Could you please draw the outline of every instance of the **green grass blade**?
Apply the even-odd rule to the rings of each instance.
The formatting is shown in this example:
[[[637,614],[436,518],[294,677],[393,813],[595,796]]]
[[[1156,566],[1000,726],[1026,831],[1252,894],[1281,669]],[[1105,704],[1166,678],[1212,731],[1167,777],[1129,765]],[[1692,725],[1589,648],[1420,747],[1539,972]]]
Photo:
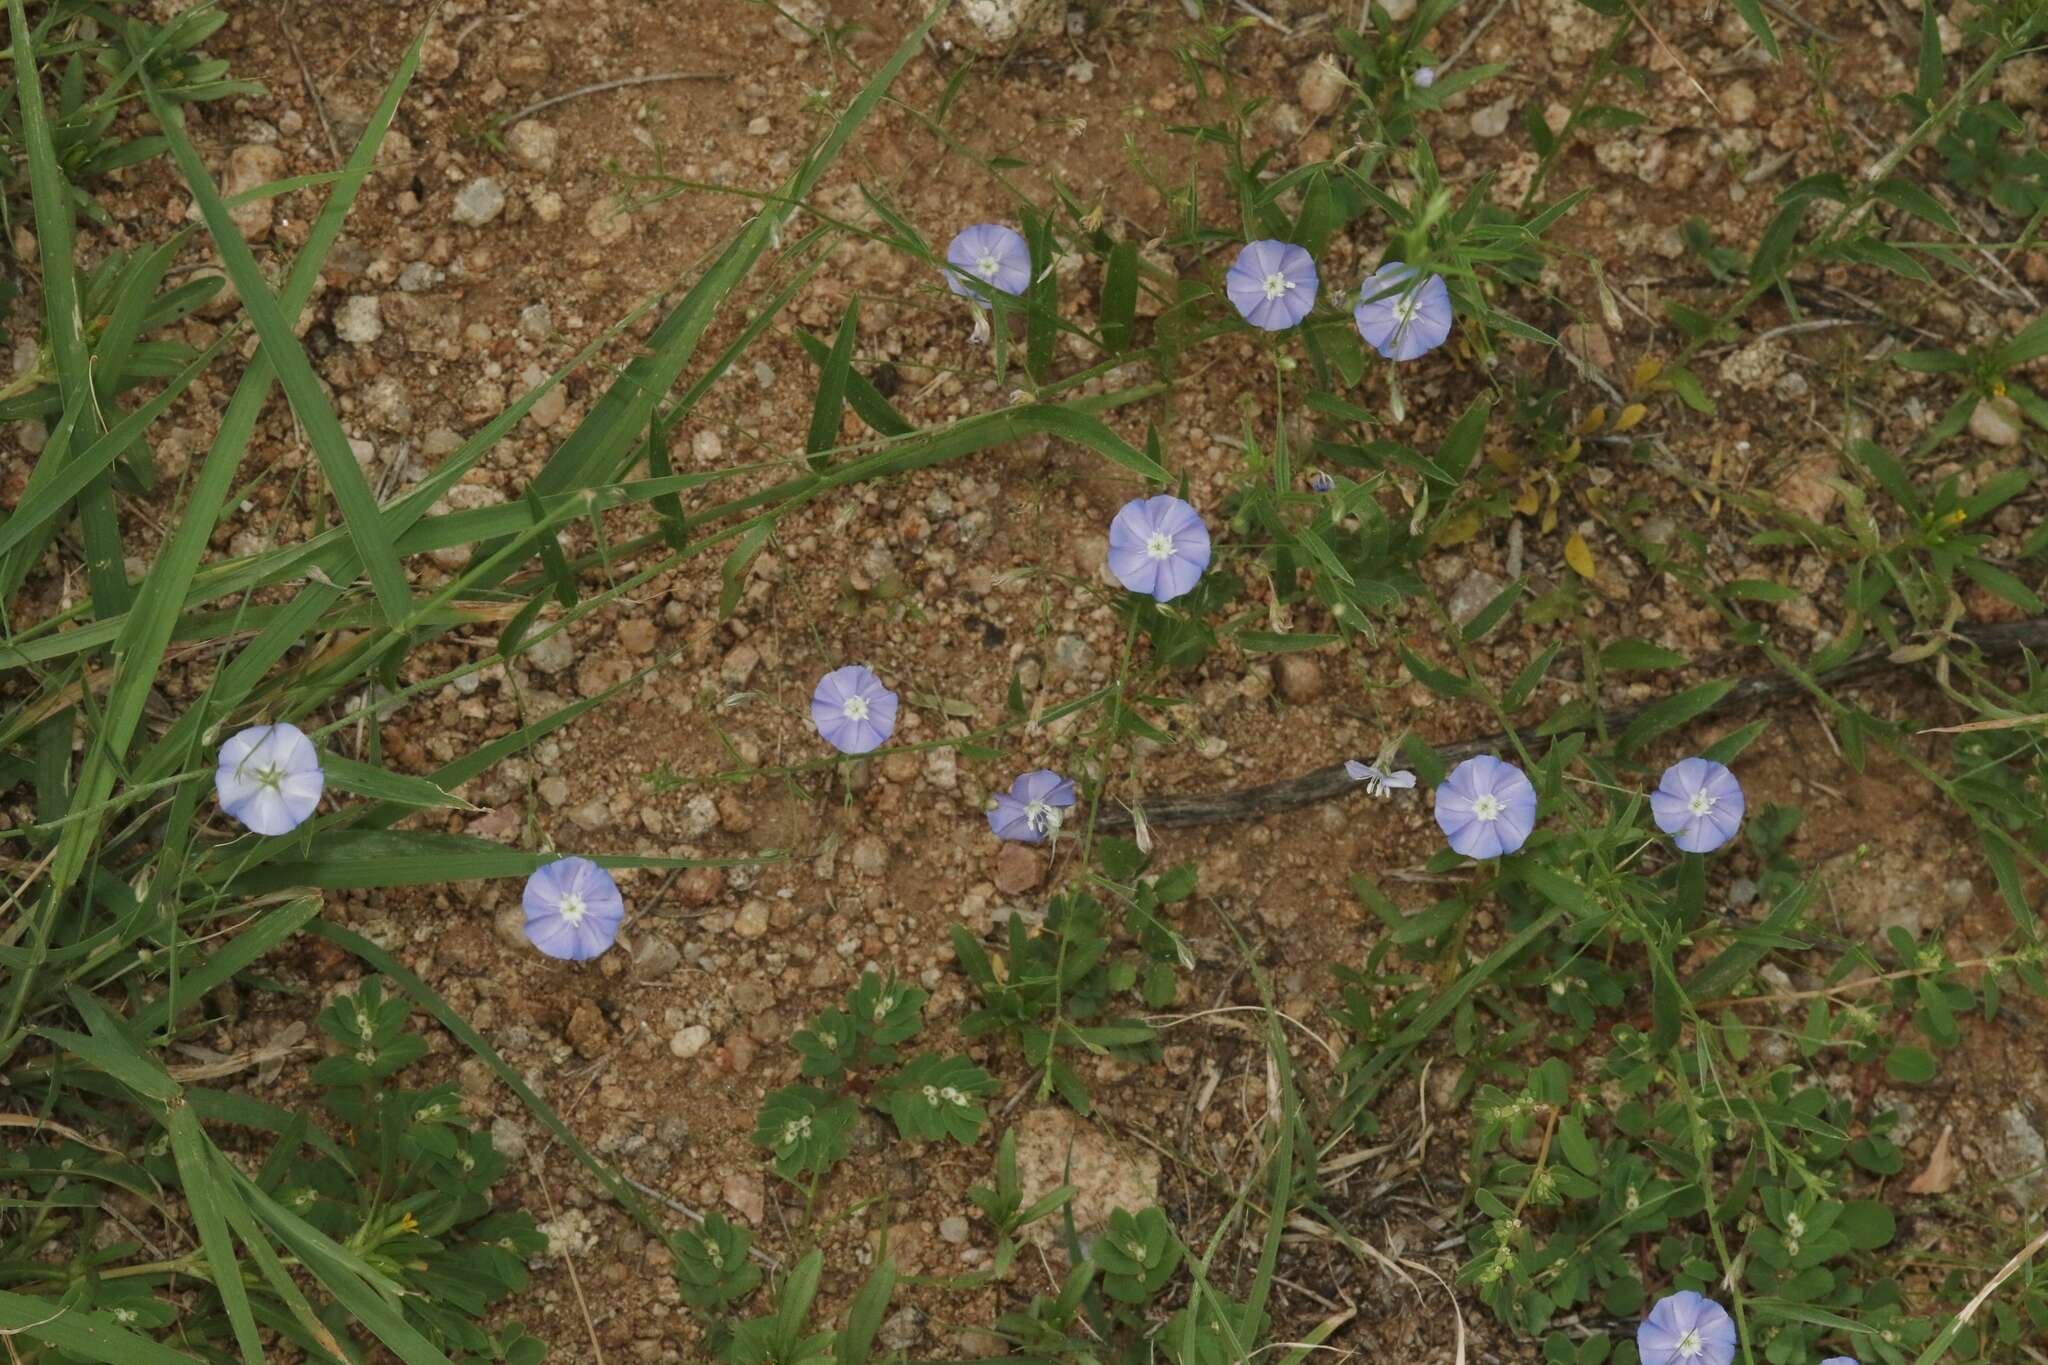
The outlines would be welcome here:
[[[425,778],[395,773],[381,767],[358,762],[324,751],[320,762],[329,788],[350,792],[376,800],[416,808],[445,808],[476,810],[472,804],[452,795],[434,782]]]
[[[209,1277],[220,1297],[243,1359],[250,1365],[263,1365],[264,1353],[223,1207],[236,1196],[219,1185],[212,1161],[212,1148],[191,1108],[179,1103],[169,1111],[168,1124],[172,1150],[184,1192],[209,1268]]]
[[[401,626],[409,617],[411,602],[404,568],[359,464],[278,299],[274,296],[185,128],[183,110],[164,99],[144,72],[143,81],[148,104],[161,123],[173,157],[188,182],[242,304],[319,461],[342,518],[360,552],[373,589],[391,626]]]
[[[43,104],[35,49],[21,0],[7,0],[21,120],[21,137],[27,159],[43,276],[45,322],[69,423],[56,427],[41,459],[56,470],[68,460],[79,429],[97,430],[91,359],[83,333],[84,322],[75,269],[71,187],[61,172]],[[103,475],[92,479],[80,493],[78,502],[94,610],[102,616],[123,613],[132,603],[110,480]],[[12,578],[0,583],[0,595],[10,596],[20,583]]]
[[[805,447],[809,468],[822,472],[830,463],[828,452],[838,445],[840,428],[847,397],[849,376],[858,327],[859,302],[857,298],[850,301],[831,351],[824,362]]]
[[[79,1359],[107,1365],[193,1365],[193,1356],[172,1350],[130,1332],[99,1313],[68,1307],[50,1299],[0,1291],[0,1335],[53,1347]]]
[[[254,892],[300,887],[327,889],[368,889],[523,876],[563,855],[523,850],[475,836],[417,831],[332,829],[322,832],[305,858],[273,862],[242,871],[234,879],[238,889]],[[590,854],[591,860],[612,868],[688,868],[714,864],[702,859]]]

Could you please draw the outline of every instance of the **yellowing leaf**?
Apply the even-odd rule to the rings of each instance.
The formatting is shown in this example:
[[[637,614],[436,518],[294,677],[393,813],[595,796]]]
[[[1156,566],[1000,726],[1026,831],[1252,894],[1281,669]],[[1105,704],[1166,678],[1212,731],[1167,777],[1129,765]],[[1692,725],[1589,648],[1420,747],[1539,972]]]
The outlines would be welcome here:
[[[1575,531],[1569,536],[1564,549],[1564,557],[1569,567],[1583,578],[1592,582],[1596,577],[1596,568],[1591,550],[1581,535]]]
[[[1533,483],[1525,486],[1522,492],[1513,505],[1516,511],[1525,515],[1534,515],[1541,507],[1541,497],[1539,488]]]
[[[1495,447],[1486,452],[1487,461],[1503,473],[1511,476],[1519,473],[1522,466],[1521,456],[1513,450],[1503,447]]]
[[[1560,461],[1567,465],[1574,463],[1582,452],[1582,442],[1575,437],[1560,455]]]
[[[1539,526],[1540,533],[1547,534],[1556,528],[1559,520],[1553,500],[1553,505],[1546,507],[1543,513]]]
[[[1632,377],[1631,387],[1638,390],[1645,388],[1657,378],[1662,369],[1661,361],[1653,357],[1645,357],[1636,364]]]
[[[1642,421],[1647,412],[1646,404],[1633,403],[1624,408],[1615,421],[1614,430],[1618,432],[1628,431]]]
[[[1475,537],[1481,527],[1481,516],[1477,510],[1467,510],[1450,519],[1439,529],[1432,542],[1435,547],[1455,546],[1469,541]]]
[[[1581,435],[1596,433],[1605,425],[1607,418],[1607,411],[1604,405],[1596,404],[1579,424],[1576,431]]]

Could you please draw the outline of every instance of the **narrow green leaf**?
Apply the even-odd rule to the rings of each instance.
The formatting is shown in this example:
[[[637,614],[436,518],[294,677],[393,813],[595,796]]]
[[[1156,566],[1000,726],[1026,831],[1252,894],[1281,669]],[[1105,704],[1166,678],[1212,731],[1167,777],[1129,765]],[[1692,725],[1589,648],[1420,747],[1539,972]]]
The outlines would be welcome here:
[[[1469,680],[1433,666],[1422,660],[1404,645],[1397,644],[1397,651],[1412,677],[1433,692],[1448,698],[1462,697],[1469,689]]]
[[[328,786],[376,800],[419,808],[480,809],[425,778],[396,773],[382,767],[360,763],[323,750],[320,763]]]
[[[1602,648],[1600,658],[1602,668],[1609,671],[1652,671],[1682,667],[1690,662],[1687,656],[1640,639],[1629,638],[1614,641]]]
[[[357,546],[387,622],[395,627],[406,623],[411,605],[405,571],[361,468],[279,301],[273,294],[185,128],[183,108],[163,99],[144,68],[141,77],[148,105],[161,124],[173,156],[195,198],[247,314],[318,459],[343,520]]]
[[[1138,282],[1138,259],[1136,242],[1128,239],[1113,246],[1107,261],[1101,299],[1101,330],[1105,346],[1114,357],[1124,354],[1132,345]]]
[[[211,1159],[211,1145],[201,1129],[196,1115],[189,1105],[178,1104],[169,1111],[167,1122],[172,1150],[189,1210],[196,1225],[212,1283],[219,1294],[242,1357],[250,1365],[263,1365],[265,1355],[222,1205],[237,1196],[218,1185]]]
[[[850,301],[830,353],[822,364],[820,380],[806,442],[807,462],[812,470],[822,472],[830,462],[826,453],[839,444],[839,432],[847,395],[849,377],[858,331],[859,301],[857,297]],[[729,607],[720,614],[729,614]]]
[[[915,428],[875,386],[873,382],[856,369],[849,367],[846,393],[848,402],[858,417],[871,429],[881,436],[900,436],[910,434]],[[811,360],[822,368],[831,356],[831,348],[808,332],[799,329],[794,333]]]
[[[1621,736],[1617,748],[1624,754],[1632,753],[1649,740],[1685,724],[1710,710],[1724,698],[1735,684],[1728,681],[1715,681],[1682,692],[1653,704],[1642,711]]]
[[[1461,482],[1478,454],[1490,411],[1490,400],[1482,395],[1468,407],[1446,435],[1437,453],[1435,462],[1446,482],[1454,486]]]

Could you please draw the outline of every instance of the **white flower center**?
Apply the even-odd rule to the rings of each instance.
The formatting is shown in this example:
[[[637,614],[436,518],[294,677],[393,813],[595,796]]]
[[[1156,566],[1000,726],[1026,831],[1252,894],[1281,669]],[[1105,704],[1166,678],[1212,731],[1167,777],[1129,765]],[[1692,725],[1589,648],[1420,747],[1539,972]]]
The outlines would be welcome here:
[[[1484,793],[1473,799],[1472,812],[1475,818],[1484,821],[1492,821],[1498,818],[1502,811],[1502,804],[1493,793]]]
[[[561,918],[572,927],[578,926],[588,911],[588,906],[581,896],[573,892],[569,892],[562,897],[558,909]]]
[[[1286,291],[1296,288],[1296,283],[1279,272],[1274,272],[1266,277],[1263,283],[1263,289],[1266,300],[1274,300],[1280,298]]]
[[[1404,327],[1414,320],[1418,310],[1418,301],[1413,294],[1401,296],[1393,302],[1393,314],[1398,325]]]
[[[1055,831],[1060,827],[1062,820],[1060,810],[1042,801],[1032,801],[1025,806],[1025,818],[1027,823],[1033,830],[1042,835]]]
[[[1703,790],[1695,793],[1689,800],[1687,808],[1691,814],[1697,817],[1702,817],[1710,813],[1716,804],[1716,798]]]
[[[992,254],[984,254],[977,261],[975,265],[976,272],[985,280],[992,282],[1000,268],[1000,261]]]
[[[1694,1329],[1684,1334],[1677,1343],[1676,1350],[1678,1356],[1689,1359],[1701,1356],[1704,1352],[1704,1343],[1698,1330]]]
[[[1173,537],[1163,532],[1154,531],[1149,537],[1146,544],[1146,554],[1150,559],[1163,561],[1172,558],[1176,552]]]
[[[843,705],[842,714],[849,721],[865,721],[869,715],[869,708],[867,700],[863,697],[855,695],[847,698]]]
[[[257,770],[251,774],[254,780],[261,786],[278,789],[285,774],[282,768],[274,764]]]

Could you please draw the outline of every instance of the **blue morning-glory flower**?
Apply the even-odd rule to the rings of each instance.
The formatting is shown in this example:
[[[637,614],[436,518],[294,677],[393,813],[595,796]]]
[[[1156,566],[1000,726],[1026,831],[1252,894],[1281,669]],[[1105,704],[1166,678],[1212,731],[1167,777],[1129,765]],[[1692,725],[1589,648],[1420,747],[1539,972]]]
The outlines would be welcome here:
[[[1534,787],[1520,769],[1493,756],[1483,755],[1462,761],[1436,790],[1435,817],[1453,850],[1474,860],[1501,857],[1519,850],[1534,829],[1538,802]]]
[[[315,745],[297,726],[282,722],[244,729],[225,742],[219,751],[216,775],[217,796],[224,811],[257,834],[280,835],[293,830],[312,816],[324,789],[324,775]]]
[[[1021,295],[1031,282],[1031,263],[1028,245],[1021,234],[1005,224],[984,223],[966,227],[953,238],[946,251],[948,284],[954,293],[975,299],[981,295],[967,280],[976,280],[997,291],[1011,295]]]
[[[1109,532],[1108,562],[1113,573],[1126,589],[1151,595],[1156,601],[1167,602],[1192,590],[1211,559],[1210,535],[1198,512],[1187,502],[1174,496],[1161,494],[1128,502],[1113,519]]]
[[[1417,87],[1426,89],[1431,87],[1436,83],[1437,73],[1434,67],[1424,66],[1416,70],[1413,76],[1413,82]]]
[[[1638,1347],[1643,1365],[1731,1365],[1737,1350],[1737,1333],[1734,1321],[1720,1305],[1694,1291],[1683,1291],[1661,1298],[1638,1329]]]
[[[1362,286],[1353,318],[1363,339],[1385,358],[1399,362],[1415,359],[1441,345],[1451,331],[1453,311],[1447,288],[1441,276],[1433,274],[1417,283],[1415,268],[1400,261],[1383,264]]]
[[[1407,770],[1388,770],[1382,766],[1346,759],[1344,766],[1346,773],[1354,782],[1365,782],[1368,796],[1387,797],[1394,790],[1412,789],[1416,784],[1415,773]]]
[[[898,695],[886,688],[873,672],[860,665],[848,665],[827,673],[816,686],[811,705],[812,721],[826,742],[846,754],[865,754],[883,745],[893,733],[898,713]]]
[[[610,872],[588,859],[571,856],[544,865],[530,875],[522,894],[526,935],[540,952],[556,959],[583,961],[598,956],[614,944],[624,916],[623,898]]]
[[[1848,1356],[1836,1356],[1822,1361],[1819,1365],[1861,1365],[1856,1359]]]
[[[1226,294],[1244,319],[1253,326],[1268,331],[1286,330],[1300,323],[1314,307],[1320,282],[1314,261],[1303,247],[1275,240],[1259,240],[1244,245],[1226,275]]]
[[[1310,473],[1307,480],[1308,486],[1313,493],[1324,494],[1334,491],[1336,486],[1335,481],[1328,473],[1321,471],[1315,471]]]
[[[996,794],[987,815],[990,828],[1000,839],[1028,844],[1038,844],[1059,831],[1067,813],[1077,803],[1074,782],[1042,768],[1017,777],[1008,792]]]
[[[1743,819],[1746,804],[1740,784],[1727,766],[1699,757],[1688,757],[1668,768],[1650,799],[1652,814],[1659,829],[1672,836],[1676,846],[1684,852],[1703,853],[1719,848],[1734,837]]]

